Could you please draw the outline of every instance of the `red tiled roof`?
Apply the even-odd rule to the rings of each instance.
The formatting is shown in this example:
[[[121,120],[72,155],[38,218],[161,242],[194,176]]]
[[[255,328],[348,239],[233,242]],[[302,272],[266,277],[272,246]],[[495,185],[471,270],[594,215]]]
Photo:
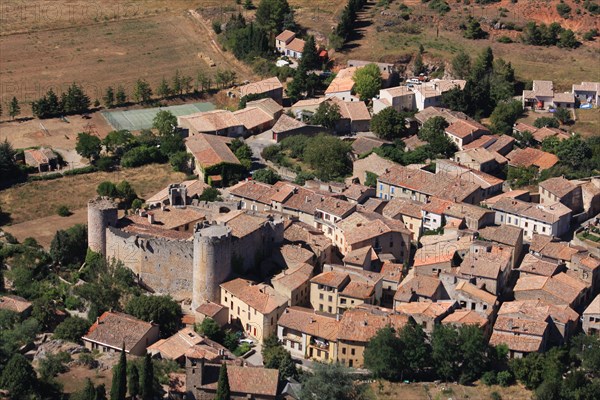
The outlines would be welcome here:
[[[136,346],[152,328],[157,325],[143,321],[127,314],[116,312],[104,312],[98,319],[89,329],[83,340],[87,340],[111,347],[116,349],[120,349],[124,346],[127,351]]]
[[[186,139],[186,146],[188,150],[194,157],[199,165],[203,168],[207,168],[221,163],[240,164],[239,160],[229,148],[227,144],[230,140],[230,139],[215,135],[205,134],[198,134],[190,137]]]

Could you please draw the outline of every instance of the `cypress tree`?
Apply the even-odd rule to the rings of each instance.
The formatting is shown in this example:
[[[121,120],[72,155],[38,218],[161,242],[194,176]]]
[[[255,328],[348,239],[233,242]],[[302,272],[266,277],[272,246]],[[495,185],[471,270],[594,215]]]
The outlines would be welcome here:
[[[131,364],[128,373],[128,381],[129,395],[135,399],[140,393],[140,379],[138,370],[135,364]]]
[[[218,385],[215,400],[231,400],[230,392],[230,388],[228,380],[227,368],[225,362],[221,366],[218,381]]]
[[[110,396],[111,400],[125,400],[127,391],[127,366],[126,355],[125,350],[123,346],[118,364],[113,368],[113,377]]]
[[[140,392],[142,400],[152,400],[154,397],[154,373],[152,361],[149,354],[146,354],[142,368],[140,376]]]

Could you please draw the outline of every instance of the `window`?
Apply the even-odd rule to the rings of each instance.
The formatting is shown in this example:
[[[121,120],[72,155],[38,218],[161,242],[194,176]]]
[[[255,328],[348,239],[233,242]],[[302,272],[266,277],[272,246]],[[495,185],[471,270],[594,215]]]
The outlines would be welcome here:
[[[383,184],[380,184],[380,190],[383,190]]]
[[[319,295],[319,299],[321,299],[322,300],[324,296],[321,292]]]
[[[302,351],[302,344],[298,343],[300,344],[298,346],[300,351]]]
[[[346,347],[342,348],[342,354],[345,355],[346,353],[346,348],[344,348]]]
[[[343,298],[341,299],[340,300],[341,305],[342,304],[346,304],[346,300],[347,299]]]
[[[351,350],[351,355],[355,355],[355,350],[353,347]]]
[[[526,229],[528,226],[528,222],[525,222],[524,225]]]
[[[394,194],[394,189],[396,188],[392,187],[391,188],[391,194]]]
[[[328,306],[328,312],[331,313],[333,312],[331,311],[333,311],[331,306]]]
[[[328,296],[328,301],[331,302],[333,301],[331,300],[333,300],[331,295]]]
[[[323,304],[319,304],[319,311],[323,311]]]

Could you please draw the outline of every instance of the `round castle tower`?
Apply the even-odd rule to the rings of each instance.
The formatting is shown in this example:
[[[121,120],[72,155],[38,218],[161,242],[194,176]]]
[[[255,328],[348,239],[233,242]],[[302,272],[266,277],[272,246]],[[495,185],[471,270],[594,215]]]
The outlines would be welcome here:
[[[207,227],[199,224],[196,227],[194,234],[193,271],[193,283],[192,306],[195,309],[208,300],[216,303],[220,303],[220,289],[219,285],[225,281],[232,271],[231,262],[232,233],[231,228],[221,225],[212,225]]]
[[[92,251],[100,253],[106,256],[106,228],[109,226],[116,226],[118,219],[118,209],[116,203],[111,199],[107,197],[98,197],[88,202],[88,246]]]

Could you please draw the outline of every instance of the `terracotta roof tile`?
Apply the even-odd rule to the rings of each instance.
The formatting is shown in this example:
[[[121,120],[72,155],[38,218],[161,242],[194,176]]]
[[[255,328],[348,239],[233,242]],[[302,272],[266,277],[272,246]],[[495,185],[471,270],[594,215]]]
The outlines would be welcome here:
[[[235,185],[229,188],[229,193],[235,196],[255,201],[263,204],[270,205],[271,203],[271,197],[278,191],[271,185],[252,180],[253,181],[242,181]]]
[[[335,317],[327,316],[318,313],[310,309],[298,307],[288,307],[278,321],[278,325],[286,328],[304,333],[331,341],[336,341],[339,333],[340,323]]]
[[[331,287],[338,288],[344,284],[344,283],[350,279],[348,274],[340,271],[332,270],[334,271],[327,271],[320,274],[316,276],[311,279],[311,283],[323,285]]]
[[[207,134],[198,134],[190,137],[186,139],[186,146],[188,150],[195,158],[197,163],[203,168],[207,168],[221,163],[240,164],[239,160],[230,149],[227,144],[230,140],[219,136]]]
[[[140,320],[130,315],[117,312],[104,312],[98,319],[89,329],[86,335],[83,336],[83,339],[109,346],[116,349],[120,349],[124,346],[127,351],[136,346],[152,328],[157,325]]]
[[[402,282],[403,276],[403,266],[404,265],[390,262],[384,262],[379,273],[383,276],[383,280],[398,283]]]
[[[406,302],[411,301],[413,292],[417,295],[429,298],[432,298],[435,294],[442,286],[441,281],[437,278],[418,275],[420,276],[415,276],[408,280],[404,280],[394,296],[394,299],[399,301]]]
[[[461,281],[456,285],[455,290],[458,292],[463,292],[471,297],[479,299],[492,306],[496,303],[497,297],[494,295],[482,289],[481,289],[469,282]]]
[[[238,278],[231,281],[220,284],[221,288],[226,290],[246,304],[255,309],[262,314],[269,314],[278,308],[287,304],[288,299],[276,292],[272,287],[265,284],[257,284],[248,280]]]
[[[586,288],[586,284],[564,273],[560,273],[552,277],[538,276],[524,276],[519,278],[514,288],[515,298],[519,299],[519,294],[527,292],[538,291],[545,292],[563,301],[561,304],[572,304]]]
[[[272,282],[283,286],[291,290],[295,290],[296,289],[304,284],[309,281],[313,274],[314,267],[311,265],[306,263],[302,263],[294,266],[290,268],[284,270],[280,273],[276,275],[272,278]]]
[[[434,302],[424,301],[422,302],[400,303],[396,305],[395,310],[402,314],[406,314],[411,316],[422,315],[433,318],[436,318],[451,311],[456,304],[454,301],[440,301]]]
[[[523,149],[519,148],[512,150],[506,157],[508,158],[510,165],[518,167],[526,167],[535,166],[542,170],[550,168],[556,164],[559,160],[557,156],[534,148],[529,147]]]
[[[472,310],[456,310],[444,318],[441,322],[442,324],[463,325],[476,325],[480,327],[484,327],[488,322],[487,317],[476,311]]]
[[[504,198],[497,201],[493,206],[493,210],[500,211],[532,219],[546,223],[553,223],[560,220],[563,217],[571,213],[570,209],[561,203],[557,203],[544,205],[526,202],[516,199]]]
[[[224,306],[217,303],[212,303],[214,302],[207,301],[196,308],[196,312],[211,318],[215,317],[219,312],[225,308]]]
[[[515,300],[517,301],[504,302],[498,311],[498,315],[510,317],[528,318],[537,321],[546,321],[550,318],[558,323],[565,324],[570,321],[575,322],[579,319],[579,314],[573,310],[570,306],[566,305],[549,304],[541,300]]]
[[[14,295],[4,295],[0,297],[0,310],[5,310],[12,311],[17,313],[21,313],[25,311],[31,307],[32,303],[21,297]]]
[[[393,311],[374,307],[359,307],[345,311],[341,318],[338,339],[365,343],[369,341],[372,337],[376,335],[377,331],[389,325],[398,331],[409,322],[409,317],[405,315],[393,314]]]
[[[328,87],[325,92],[326,95],[329,94],[346,91],[351,91],[355,84],[353,76],[358,67],[349,67],[340,70],[332,81]]]
[[[241,97],[246,96],[252,94],[260,94],[269,92],[273,90],[280,89],[284,89],[281,83],[277,77],[272,77],[259,81],[250,83],[246,85],[239,87],[238,89],[240,92]]]
[[[276,38],[276,40],[287,42],[295,37],[295,32],[289,30],[285,30],[279,34]]]
[[[556,177],[545,180],[539,183],[539,187],[544,189],[548,191],[558,197],[561,198],[565,196],[570,193],[577,188],[577,185],[568,180],[563,177]]]
[[[365,211],[356,211],[347,217],[336,223],[337,227],[343,232],[346,243],[351,245],[363,242],[390,232],[398,232],[411,235],[410,231],[407,230],[404,224],[400,221],[388,218],[376,213]]]
[[[251,107],[247,106],[246,108],[233,112],[234,115],[237,119],[246,129],[251,130],[263,125],[271,123],[273,121],[273,117],[265,111],[258,107]]]
[[[489,344],[493,346],[497,346],[501,344],[506,344],[509,349],[514,351],[528,353],[537,352],[541,350],[542,342],[542,337],[525,337],[520,335],[518,336],[509,332],[500,332],[494,330],[490,339]]]
[[[554,275],[559,268],[559,266],[555,263],[544,261],[538,258],[531,254],[526,254],[521,263],[517,271],[523,272],[529,274],[539,275],[548,277]]]
[[[421,219],[422,217],[421,211],[423,206],[425,206],[425,203],[417,202],[419,201],[403,198],[394,198],[387,203],[383,209],[383,215],[389,218],[397,218],[404,215],[415,218]]]
[[[361,136],[356,139],[352,144],[352,152],[358,155],[365,154],[371,151],[375,148],[378,148],[385,144],[389,144],[391,142],[375,138]]]
[[[203,338],[192,329],[190,328],[185,328],[166,339],[160,340],[147,348],[147,351],[152,354],[160,353],[162,359],[167,359],[176,360],[184,356],[187,350],[194,346],[203,342]],[[218,351],[216,349],[214,354],[218,355]]]
[[[461,119],[454,122],[447,127],[445,131],[449,134],[456,137],[463,139],[479,131],[483,133],[489,133],[489,131],[486,127],[475,121],[469,120],[463,120]]]

